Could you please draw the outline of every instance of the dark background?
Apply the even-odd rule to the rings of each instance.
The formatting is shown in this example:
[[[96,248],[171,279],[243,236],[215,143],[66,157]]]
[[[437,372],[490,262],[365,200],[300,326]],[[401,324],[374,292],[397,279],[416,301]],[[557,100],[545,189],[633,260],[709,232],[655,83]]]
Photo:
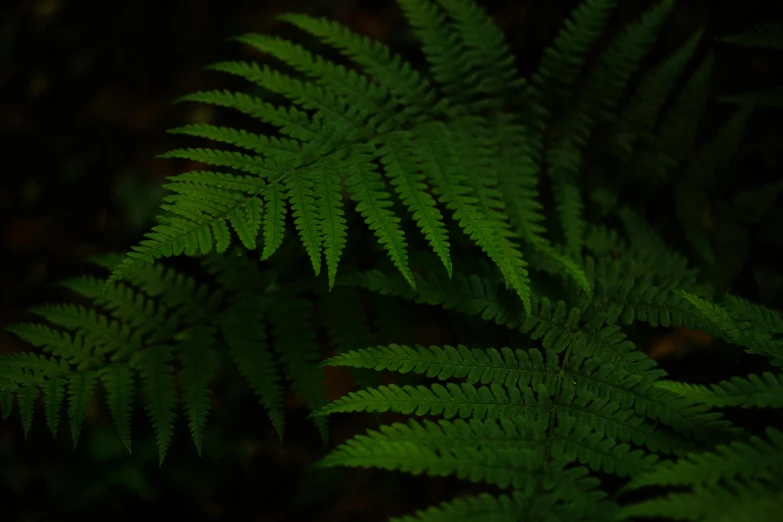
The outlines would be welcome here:
[[[86,258],[101,252],[126,249],[146,230],[161,193],[159,186],[166,176],[187,170],[183,163],[154,157],[184,142],[164,130],[193,121],[215,121],[213,109],[170,103],[185,93],[228,85],[223,76],[201,70],[205,65],[224,59],[251,57],[228,38],[249,31],[298,36],[272,19],[285,11],[306,12],[331,17],[366,35],[391,44],[414,62],[421,60],[399,10],[389,1],[294,0],[257,2],[227,0],[7,1],[0,4],[0,311],[0,327],[27,318],[25,308],[64,297],[53,283],[84,271]],[[76,452],[64,428],[54,444],[39,412],[26,442],[17,414],[0,424],[0,507],[3,521],[71,520],[81,517],[121,520],[165,516],[195,520],[315,521],[380,520],[444,500],[460,490],[454,481],[405,478],[397,473],[353,471],[322,475],[304,475],[302,469],[318,457],[320,448],[312,426],[294,413],[286,446],[279,447],[255,399],[228,385],[218,392],[204,457],[197,459],[182,422],[162,470],[157,469],[151,429],[143,423],[134,433],[134,455],[126,455],[100,407],[91,412]],[[575,2],[562,0],[496,0],[483,2],[507,35],[522,72],[529,73]],[[681,0],[657,48],[657,57],[673,50],[696,28],[704,26],[708,37],[736,32],[777,16],[773,1]],[[769,53],[719,48],[715,92],[734,93],[764,85],[781,85],[782,64]],[[778,116],[759,114],[740,152],[746,175],[761,183],[780,178],[782,138]],[[753,299],[781,284],[752,251],[732,289]],[[674,356],[683,338],[666,336],[656,347],[660,358]],[[617,22],[639,13],[650,2],[630,0],[621,3]],[[0,353],[24,348],[10,334],[0,333]],[[344,434],[358,432],[357,424],[338,425]]]

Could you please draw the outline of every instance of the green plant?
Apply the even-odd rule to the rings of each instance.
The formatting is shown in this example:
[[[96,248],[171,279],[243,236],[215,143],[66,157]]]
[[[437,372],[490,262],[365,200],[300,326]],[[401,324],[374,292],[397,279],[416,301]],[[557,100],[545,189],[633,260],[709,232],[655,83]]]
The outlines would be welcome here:
[[[781,408],[783,401],[780,370],[699,387],[672,380],[628,338],[641,325],[697,328],[781,366],[783,321],[778,313],[719,291],[687,258],[668,246],[630,204],[626,186],[636,177],[653,185],[684,173],[676,189],[677,213],[688,244],[705,264],[715,258],[702,216],[706,183],[728,165],[752,110],[743,105],[704,146],[695,147],[713,60],[709,53],[673,95],[699,47],[700,33],[633,83],[674,3],[664,0],[630,24],[591,61],[587,56],[609,20],[615,1],[587,0],[577,8],[529,81],[522,80],[500,33],[482,9],[469,0],[399,0],[431,65],[423,74],[385,48],[327,21],[298,14],[281,18],[341,51],[352,64],[337,64],[279,38],[253,34],[239,40],[293,68],[291,75],[249,62],[222,62],[212,69],[235,74],[291,102],[278,107],[251,95],[226,91],[199,92],[183,99],[236,109],[279,131],[280,136],[205,124],[188,125],[172,131],[228,144],[242,151],[190,147],[165,154],[229,171],[195,171],[172,177],[159,225],[127,257],[103,257],[99,264],[113,270],[107,281],[88,276],[65,283],[103,311],[77,304],[33,310],[68,333],[38,324],[17,325],[11,330],[44,352],[11,354],[0,359],[1,404],[6,417],[16,395],[26,432],[30,427],[35,399],[43,389],[47,424],[55,434],[65,391],[74,442],[96,383],[101,380],[118,433],[129,450],[134,381],[137,376],[163,461],[172,433],[178,390],[193,440],[200,449],[209,407],[209,381],[229,357],[257,394],[280,438],[284,432],[282,375],[308,407],[324,441],[328,441],[326,417],[339,412],[394,412],[438,419],[382,425],[337,447],[317,465],[376,467],[429,475],[450,475],[511,490],[508,494],[460,498],[398,521],[477,520],[607,520],[659,515],[690,520],[774,519],[783,507],[776,470],[781,458],[781,433],[769,427],[767,442],[751,436],[714,409],[725,406]],[[465,336],[455,345],[425,347],[400,339],[394,344],[369,328],[361,302],[367,292],[445,309],[443,323]],[[363,388],[329,403],[322,385],[324,366],[348,366]],[[616,480],[627,480],[626,490],[652,485],[692,486],[693,491],[635,503],[618,496]],[[204,256],[198,279],[148,262],[181,254]],[[372,369],[414,375],[410,384],[382,384]],[[303,249],[284,239],[288,206]],[[325,258],[326,277],[307,283],[298,271],[309,263],[318,277]],[[318,336],[323,330],[335,355],[322,362]],[[404,320],[385,309],[370,309],[374,317],[391,322]],[[411,218],[422,237],[403,232]],[[389,257],[378,261],[372,250],[379,245]],[[715,501],[731,497],[733,512]],[[366,238],[360,220],[374,233],[375,241]],[[472,259],[478,246],[489,262]],[[231,226],[241,245],[232,246]]]

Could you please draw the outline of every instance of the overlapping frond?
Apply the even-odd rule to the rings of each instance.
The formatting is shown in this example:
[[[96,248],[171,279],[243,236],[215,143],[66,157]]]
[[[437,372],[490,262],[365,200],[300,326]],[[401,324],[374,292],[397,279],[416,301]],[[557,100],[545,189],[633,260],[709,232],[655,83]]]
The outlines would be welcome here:
[[[105,400],[121,440],[130,451],[131,445],[130,421],[134,411],[136,379],[140,379],[142,399],[156,434],[160,461],[164,458],[173,433],[174,409],[178,402],[175,378],[179,381],[182,402],[194,439],[199,448],[208,409],[208,384],[215,365],[207,356],[215,341],[200,324],[215,311],[221,297],[210,293],[192,279],[160,266],[149,266],[144,270],[135,271],[131,278],[133,286],[117,285],[106,288],[103,280],[85,276],[66,282],[66,286],[93,301],[102,311],[75,305],[40,306],[38,314],[57,328],[38,323],[13,324],[10,330],[45,353],[39,356],[32,353],[13,354],[2,358],[0,365],[3,371],[2,390],[17,395],[25,409],[25,428],[29,430],[32,408],[26,401],[34,399],[39,388],[44,391],[47,423],[56,436],[61,402],[67,390],[69,422],[74,445],[78,439],[84,415],[100,381],[105,392]],[[98,261],[111,266],[113,259],[107,258]]]
[[[545,357],[537,350],[484,350],[461,347],[426,348],[391,345],[345,353],[325,362],[329,364],[418,373],[441,380],[465,378],[466,382],[411,386],[382,386],[351,393],[322,409],[321,414],[356,411],[380,412],[391,411],[419,416],[443,416],[439,423],[412,421],[408,424],[393,424],[357,437],[340,446],[319,463],[323,466],[355,466],[397,469],[415,474],[448,475],[528,492],[540,489],[557,495],[556,505],[572,501],[566,486],[570,463],[578,462],[590,468],[624,476],[650,469],[657,458],[630,444],[645,445],[659,450],[681,452],[689,445],[666,430],[659,431],[644,419],[593,392],[591,384],[568,372],[566,368],[578,368],[584,360],[579,347],[569,347],[560,355],[550,349]],[[518,513],[528,513],[532,507],[519,498]],[[627,441],[618,445],[613,438]]]
[[[442,212],[448,208],[459,225],[489,257],[524,303],[530,304],[530,281],[519,242],[530,242],[590,292],[579,266],[552,248],[545,237],[537,194],[533,152],[518,148],[519,168],[510,168],[510,154],[527,134],[517,118],[504,118],[505,100],[525,87],[501,34],[476,4],[463,0],[432,2],[410,0],[402,4],[423,43],[437,86],[382,44],[366,39],[333,22],[304,15],[284,15],[279,18],[335,47],[359,68],[349,69],[281,39],[252,33],[239,39],[304,74],[305,78],[286,75],[267,65],[242,61],[219,62],[210,68],[240,77],[288,101],[279,107],[251,95],[226,91],[201,92],[182,99],[232,108],[280,129],[281,137],[208,124],[192,124],[172,131],[233,146],[242,151],[204,148],[179,149],[163,155],[197,162],[216,168],[173,176],[167,186],[170,192],[161,208],[168,213],[112,273],[111,284],[128,275],[140,263],[171,255],[225,252],[235,235],[247,249],[257,248],[263,235],[263,260],[272,255],[282,243],[287,208],[317,276],[325,257],[329,284],[333,285],[349,233],[342,190],[346,190],[356,209],[408,282],[415,284],[408,263],[408,244],[402,218],[393,209],[395,192],[450,274],[450,247]]]
[[[287,377],[308,408],[317,411],[325,402],[325,393],[320,387],[317,346],[313,342],[313,322],[300,308],[309,304],[292,293],[264,296],[270,281],[258,276],[256,288],[249,283],[254,270],[246,258],[233,257],[207,265],[218,281],[218,288],[198,283],[193,278],[155,263],[131,272],[128,283],[107,285],[104,280],[87,275],[64,282],[65,286],[89,299],[97,309],[74,305],[43,306],[33,310],[50,324],[26,323],[13,325],[8,329],[44,353],[20,352],[0,357],[0,398],[4,416],[9,415],[15,396],[18,400],[26,434],[30,430],[35,401],[42,390],[48,428],[56,435],[63,401],[68,403],[67,413],[74,445],[78,439],[86,411],[100,384],[117,431],[126,448],[131,449],[131,420],[140,399],[155,431],[160,462],[163,461],[172,438],[177,407],[182,407],[193,440],[200,454],[212,401],[211,382],[216,376],[218,359],[223,355],[217,346],[225,344],[234,363],[259,398],[281,439],[284,427],[282,375]],[[115,255],[98,259],[98,263],[111,269],[118,260]],[[286,303],[284,311],[300,306],[298,314],[280,313],[277,298]],[[243,298],[241,290],[257,292],[252,299]],[[326,424],[320,419],[316,423],[326,438]]]
[[[629,82],[656,40],[657,34],[674,2],[666,0],[657,4],[649,10],[637,21],[629,25],[602,53],[596,65],[590,70],[584,87],[578,92],[574,109],[567,112],[555,125],[555,136],[551,147],[547,147],[545,157],[548,174],[552,181],[560,222],[568,249],[574,253],[578,252],[584,235],[585,224],[580,184],[577,177],[581,166],[584,149],[595,127],[600,121],[610,119]],[[596,11],[603,12],[598,5]]]

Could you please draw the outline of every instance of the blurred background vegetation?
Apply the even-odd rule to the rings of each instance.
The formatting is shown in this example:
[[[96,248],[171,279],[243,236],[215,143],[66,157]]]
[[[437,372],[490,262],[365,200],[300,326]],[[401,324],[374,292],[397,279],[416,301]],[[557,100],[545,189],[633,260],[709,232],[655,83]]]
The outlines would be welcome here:
[[[399,11],[389,0],[189,0],[114,0],[106,3],[59,0],[6,0],[0,6],[0,198],[0,327],[25,319],[29,306],[68,298],[54,283],[85,271],[85,259],[104,251],[124,250],[148,228],[160,198],[164,177],[188,170],[179,162],[155,159],[155,155],[184,144],[183,139],[165,134],[165,129],[196,121],[226,121],[210,109],[169,103],[178,96],[198,90],[230,86],[230,78],[202,71],[204,66],[222,59],[256,58],[229,38],[250,31],[299,37],[273,20],[277,13],[292,11],[328,16],[357,31],[390,44],[416,64],[422,59]],[[281,447],[257,402],[241,385],[220,381],[202,458],[198,459],[182,424],[162,469],[158,469],[152,431],[144,422],[134,432],[134,455],[127,455],[102,408],[92,408],[75,452],[65,429],[54,443],[39,414],[26,441],[17,415],[0,423],[0,520],[45,521],[100,518],[121,521],[164,516],[192,520],[315,521],[378,521],[438,502],[465,490],[465,485],[451,480],[431,480],[373,471],[332,471],[312,475],[305,468],[323,453],[315,430],[293,404],[287,443]],[[719,263],[712,276],[731,291],[780,309],[782,206],[779,199],[783,140],[780,111],[756,112],[735,164],[739,181],[724,184],[724,200],[740,197],[748,217],[715,223]],[[523,73],[530,73],[570,10],[579,2],[572,0],[482,0],[508,38]],[[776,16],[776,2],[741,0],[681,0],[652,58],[670,53],[700,26],[709,38],[745,29]],[[730,94],[783,83],[780,55],[716,45],[717,67],[714,92]],[[707,368],[690,362],[689,352],[714,347],[714,340],[695,331],[657,332],[647,347],[650,355],[675,372],[702,381],[736,371],[729,355]],[[674,227],[668,192],[649,192],[648,216],[666,231]],[[335,441],[361,430],[365,420],[348,417],[334,421]],[[621,0],[617,23],[638,14],[650,1]],[[415,325],[416,343],[435,344],[443,338],[432,325]],[[0,354],[24,348],[18,339],[1,332]],[[331,391],[337,397],[345,391],[337,378]]]

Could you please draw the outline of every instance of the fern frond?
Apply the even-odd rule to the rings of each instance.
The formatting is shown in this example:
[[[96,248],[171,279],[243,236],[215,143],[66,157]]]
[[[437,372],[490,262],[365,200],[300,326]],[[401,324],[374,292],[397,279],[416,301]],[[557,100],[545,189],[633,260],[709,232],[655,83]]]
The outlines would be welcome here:
[[[123,444],[130,453],[131,451],[131,431],[130,426],[133,409],[133,374],[128,364],[124,363],[115,363],[110,365],[101,372],[101,379],[106,391],[106,400],[117,432]]]
[[[772,335],[783,336],[783,315],[779,312],[770,309],[756,303],[753,303],[733,295],[727,294],[720,301],[720,305],[729,311],[732,315],[752,323],[755,329],[759,332]]]
[[[259,303],[248,299],[232,307],[220,320],[222,331],[236,365],[240,372],[250,385],[263,405],[280,440],[282,441],[284,432],[283,392],[277,364],[269,347],[265,325],[262,321],[263,309]]]
[[[383,346],[352,351],[338,355],[324,362],[323,365],[338,365],[396,371],[403,373],[412,372],[444,380],[454,378],[465,378],[465,382],[472,384],[487,384],[493,382],[507,386],[523,385],[552,384],[549,379],[559,371],[557,356],[550,356],[545,359],[538,350],[523,351],[504,348],[499,351],[492,349],[470,349],[462,345],[426,348],[419,346],[414,347],[393,344],[388,346]]]
[[[451,451],[444,449],[437,451],[419,444],[394,441],[390,442],[382,442],[376,439],[364,441],[354,439],[339,448],[317,464],[322,467],[343,466],[369,466],[402,471],[416,475],[443,476],[452,475],[475,482],[485,482],[503,488],[511,487],[520,488],[530,484],[537,455],[526,449],[518,448],[493,451],[472,449],[460,451]]]
[[[597,65],[591,72],[584,90],[584,102],[587,116],[604,117],[616,106],[634,73],[638,70],[644,57],[648,54],[656,40],[657,33],[663,25],[674,4],[673,0],[662,0],[642,14],[638,20],[627,25],[621,35],[616,38],[602,54]],[[588,129],[574,128],[578,136]]]
[[[301,298],[289,300],[285,309],[268,310],[273,328],[274,342],[273,346],[296,395],[313,411],[319,411],[326,401],[323,386],[323,374],[316,364],[318,357],[318,348],[313,330],[312,313],[312,303]],[[323,441],[328,441],[328,426],[324,418],[315,418],[315,423]]]
[[[193,136],[231,145],[250,151],[257,154],[262,154],[273,160],[282,161],[294,159],[301,153],[301,144],[297,141],[283,138],[271,137],[246,131],[247,130],[217,126],[205,123],[196,123],[168,130],[169,133],[174,134]]]
[[[308,172],[298,172],[288,178],[287,188],[293,217],[303,245],[310,258],[315,274],[319,276],[322,256],[322,236],[320,232],[321,225],[319,213],[316,208],[313,190],[313,182],[312,175]]]
[[[252,386],[266,410],[279,436],[283,434],[283,390],[278,368],[291,384],[291,389],[309,410],[317,411],[327,400],[323,385],[324,375],[316,362],[319,358],[319,347],[316,341],[313,303],[300,294],[310,288],[306,286],[279,284],[272,274],[260,270],[258,262],[247,257],[228,256],[214,256],[205,260],[206,268],[218,278],[218,283],[234,296],[232,304],[217,320],[239,369]],[[323,419],[316,419],[316,425],[324,441],[327,437],[327,426]]]
[[[576,181],[576,175],[581,165],[583,150],[599,119],[609,119],[631,78],[654,43],[657,32],[663,24],[673,4],[672,0],[664,0],[645,12],[637,22],[628,25],[625,30],[601,55],[597,64],[591,71],[584,88],[580,91],[576,109],[569,113],[558,127],[558,135],[551,149],[547,151],[546,159],[549,174],[552,180],[560,221],[569,251],[576,253],[581,245],[586,225],[582,216],[583,208],[580,191]]]
[[[173,411],[176,401],[174,369],[171,363],[173,358],[172,350],[169,346],[159,345],[139,353],[140,359],[136,364],[142,379],[142,388],[145,395],[146,408],[156,435],[159,458],[159,465],[163,462],[174,431],[174,425],[175,415]]]
[[[588,0],[579,4],[573,11],[558,34],[553,45],[546,47],[540,63],[532,78],[532,85],[535,97],[547,112],[551,113],[570,97],[591,46],[602,33],[609,18],[616,4],[616,0]]]
[[[98,377],[96,373],[91,371],[79,371],[71,373],[69,378],[68,393],[68,412],[69,422],[74,448],[78,441],[81,430],[82,422],[85,416],[95,388],[97,384]]]
[[[211,392],[209,388],[210,381],[214,375],[216,366],[216,357],[213,347],[215,343],[213,337],[213,329],[206,327],[196,327],[181,334],[183,338],[178,347],[178,355],[181,367],[178,377],[181,393],[181,399],[184,407],[189,429],[199,455],[201,455],[205,427],[207,416],[211,408]]]
[[[384,85],[369,81],[369,78],[354,70],[345,68],[308,51],[301,46],[279,38],[261,34],[245,34],[236,39],[241,42],[251,46],[262,53],[266,53],[308,75],[322,86],[351,101],[354,107],[368,114],[376,112],[384,115],[384,120],[391,121],[397,120],[403,116],[395,112],[396,105],[388,90]]]
[[[519,296],[528,309],[530,301],[529,279],[521,255],[502,228],[501,222],[486,214],[486,204],[483,212],[476,197],[471,195],[467,184],[469,180],[467,174],[459,165],[459,158],[454,149],[455,140],[451,136],[451,129],[441,124],[433,122],[427,125],[427,132],[418,135],[418,141],[428,149],[420,151],[427,155],[420,158],[433,184],[433,190],[443,204],[452,211],[454,219],[500,269],[505,279]]]
[[[693,400],[686,400],[666,391],[651,386],[652,382],[638,375],[656,375],[654,371],[640,372],[643,367],[631,358],[616,364],[609,364],[607,354],[614,346],[608,343],[604,345],[589,341],[582,341],[582,345],[576,344],[570,349],[570,359],[562,366],[557,355],[552,349],[546,351],[545,358],[536,348],[525,351],[505,348],[500,351],[472,349],[461,346],[454,348],[450,346],[425,348],[394,345],[345,353],[325,362],[329,364],[417,373],[443,380],[463,377],[468,384],[501,385],[507,388],[519,386],[535,389],[542,387],[551,389],[559,378],[565,376],[581,389],[653,419],[657,419],[679,432],[705,439],[711,437],[709,430],[718,430],[727,426],[714,413],[708,413]],[[677,447],[677,443],[660,446],[662,439],[650,443],[652,449],[670,451]]]
[[[755,353],[770,358],[770,362],[777,366],[783,366],[783,345],[769,333],[756,330],[749,321],[736,318],[728,311],[718,304],[711,302],[692,294],[681,290],[676,293],[688,301],[706,320],[702,326],[705,330],[718,336],[730,343],[741,347],[750,353]]]
[[[745,378],[736,376],[728,380],[706,386],[682,383],[675,381],[661,381],[655,384],[657,386],[693,400],[715,407],[731,406],[744,408],[759,407],[766,407],[779,408],[783,407],[783,374],[773,374],[769,372],[765,372],[760,376],[752,374]]]
[[[731,444],[718,446],[714,452],[693,454],[674,463],[668,462],[660,464],[656,469],[633,479],[626,489],[636,489],[648,486],[663,486],[672,485],[693,488],[690,492],[672,494],[663,498],[655,498],[625,507],[621,512],[624,518],[638,517],[667,516],[688,520],[730,520],[750,516],[753,520],[774,521],[783,508],[783,498],[780,494],[782,483],[777,469],[783,464],[783,434],[769,427],[766,432],[767,440],[752,436],[748,442],[738,441]]]
[[[429,70],[445,96],[460,106],[469,106],[471,95],[478,80],[478,75],[472,70],[471,63],[463,58],[464,48],[458,34],[449,25],[446,12],[430,0],[400,0],[399,4],[421,43],[426,58],[430,65]]]
[[[283,241],[285,230],[285,218],[287,210],[284,190],[273,185],[270,189],[265,192],[264,198],[265,211],[263,216],[264,246],[261,256],[262,260],[267,259],[280,247]]]
[[[34,412],[35,403],[39,394],[39,389],[36,387],[27,387],[20,389],[17,393],[17,398],[22,421],[25,439],[29,433],[32,423]]]
[[[184,96],[176,101],[181,102],[195,102],[233,109],[279,128],[282,133],[288,135],[297,140],[318,142],[324,139],[325,134],[321,128],[315,125],[308,114],[294,107],[285,108],[272,105],[255,96],[248,95],[244,93],[225,90],[215,90],[211,91],[203,91]]]
[[[381,144],[380,153],[385,172],[402,201],[409,210],[433,250],[441,260],[448,274],[452,274],[452,264],[449,251],[450,246],[442,215],[424,182],[425,178],[418,168],[415,163],[415,150],[411,135],[407,133],[395,133],[387,136]]]
[[[649,73],[643,77],[633,97],[626,106],[626,112],[623,118],[636,125],[649,129],[654,127],[660,117],[662,109],[668,100],[682,74],[695,53],[704,31],[700,30],[694,34],[670,56],[659,64]]]
[[[399,100],[398,104],[405,108],[404,112],[407,117],[414,117],[433,110],[437,103],[436,96],[429,82],[406,62],[394,54],[384,45],[355,34],[338,24],[324,19],[298,14],[285,14],[277,18],[283,21],[288,22],[328,43],[362,66],[382,84],[386,86],[391,94]]]
[[[10,330],[44,351],[45,355],[23,353],[0,357],[0,394],[4,400],[18,396],[24,426],[29,430],[36,397],[43,390],[46,419],[51,431],[56,434],[62,400],[67,392],[69,422],[74,445],[78,440],[82,423],[98,380],[102,381],[106,391],[106,401],[123,444],[130,449],[130,424],[134,408],[135,382],[139,376],[141,398],[155,431],[159,458],[162,463],[172,438],[178,400],[174,384],[177,380],[192,437],[199,452],[203,444],[204,428],[211,405],[210,381],[217,370],[216,331],[212,324],[219,326],[241,372],[245,374],[266,408],[276,429],[282,434],[282,392],[274,360],[265,348],[264,324],[255,321],[259,313],[266,317],[268,306],[244,299],[224,308],[225,293],[161,265],[145,265],[130,274],[128,285],[108,285],[96,278],[85,276],[67,281],[65,285],[86,297],[111,315],[73,305],[39,307],[38,313],[60,328],[28,323],[12,326]],[[251,290],[251,271],[245,265],[241,271],[231,264],[219,264],[213,271],[219,282]],[[108,269],[116,266],[119,257],[105,256],[95,261]],[[293,356],[302,351],[302,345],[288,351]],[[266,292],[267,279],[261,286],[260,292]]]
[[[339,260],[345,248],[348,229],[345,214],[342,208],[342,196],[340,190],[339,165],[331,161],[326,161],[315,176],[316,182],[315,192],[320,224],[328,276],[329,288],[333,287],[335,282]]]
[[[56,377],[46,381],[42,388],[44,393],[44,409],[46,422],[54,438],[56,438],[60,419],[60,414],[61,406],[65,397],[65,385],[66,381],[64,378]]]
[[[399,225],[400,220],[390,208],[392,204],[388,197],[388,193],[380,176],[371,162],[371,153],[365,146],[358,149],[353,157],[353,161],[348,165],[347,182],[347,187],[352,197],[358,204],[356,209],[364,218],[371,230],[375,232],[379,242],[386,248],[391,260],[400,272],[411,285],[415,285],[408,263],[407,243]]]
[[[486,418],[492,420],[512,415],[525,405],[525,399],[534,400],[533,392],[528,389],[514,387],[507,390],[499,385],[476,387],[467,383],[460,385],[449,383],[445,386],[434,384],[430,387],[422,385],[401,387],[393,384],[350,393],[319,410],[318,415],[326,415],[339,412],[381,412],[392,411],[397,413],[423,415],[441,415],[448,419],[455,417],[464,418]]]
[[[612,139],[619,153],[620,158],[637,177],[655,182],[666,177],[677,161],[667,156],[673,150],[680,150],[681,143],[672,141],[670,149],[657,141],[666,138],[666,133],[660,134],[656,131],[664,107],[669,100],[679,80],[695,53],[704,31],[700,30],[695,33],[671,55],[661,62],[641,79],[632,98],[626,105],[618,119],[618,126]],[[698,114],[701,100],[692,100],[693,105],[679,105],[680,108],[692,112],[688,114]],[[672,114],[669,113],[669,128],[677,131],[677,126],[671,127]],[[683,122],[691,129],[693,120],[687,119]],[[669,132],[668,138],[676,137]]]
[[[525,87],[525,82],[516,67],[504,36],[482,7],[470,0],[436,0],[452,21],[453,28],[464,52],[460,62],[471,65],[476,71],[472,74],[478,81],[475,88],[469,90],[482,98],[482,105],[489,105],[495,108],[500,108],[514,95],[519,93]],[[435,62],[458,73],[460,69],[454,60],[450,65],[439,60]]]

